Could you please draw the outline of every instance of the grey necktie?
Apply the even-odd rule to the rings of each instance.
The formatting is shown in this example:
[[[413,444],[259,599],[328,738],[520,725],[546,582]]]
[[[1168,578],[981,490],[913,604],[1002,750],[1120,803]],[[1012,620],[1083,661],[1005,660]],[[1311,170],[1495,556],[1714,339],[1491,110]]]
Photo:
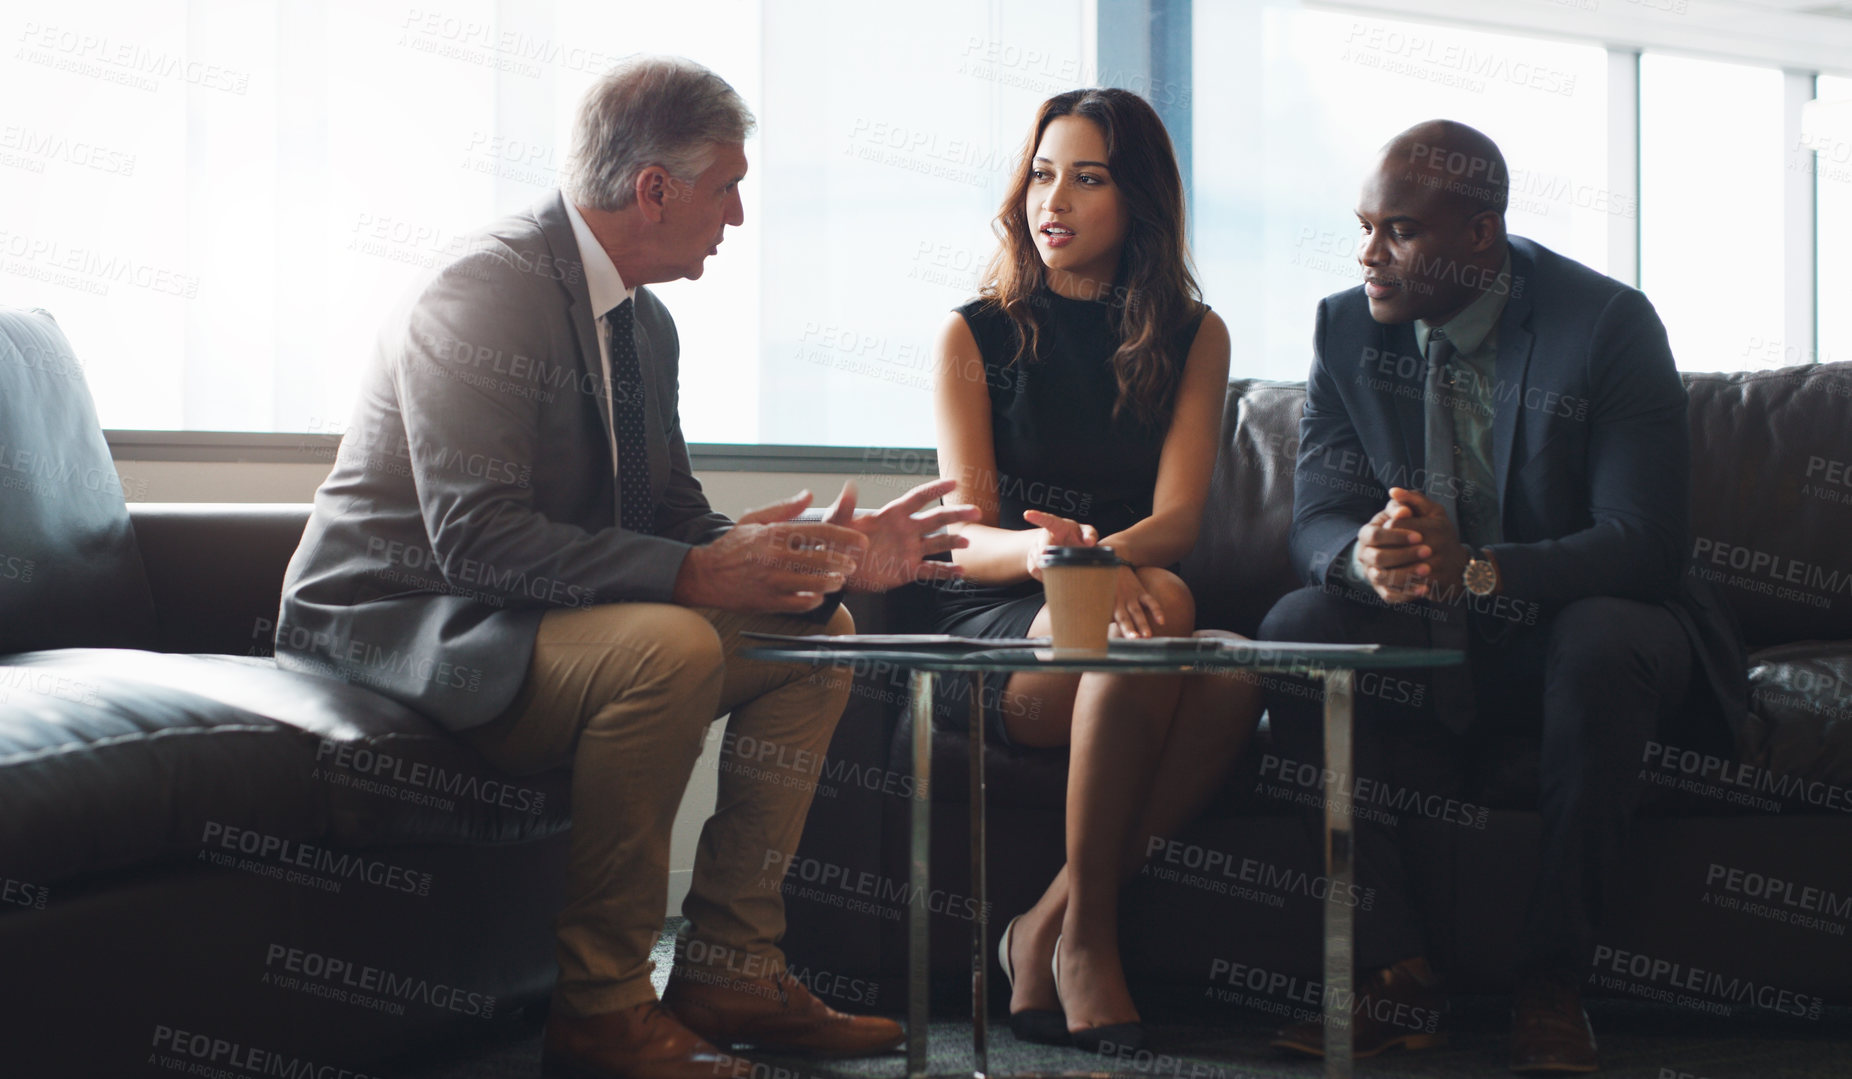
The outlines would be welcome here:
[[[620,503],[620,527],[628,531],[653,532],[654,503],[650,488],[640,361],[634,340],[634,304],[628,298],[605,316],[609,336],[608,345],[611,363],[610,407],[617,448]]]
[[[1455,393],[1449,364],[1457,350],[1438,328],[1429,334],[1424,399],[1426,481],[1423,490],[1458,528],[1460,521],[1458,509],[1458,449],[1454,428],[1453,401]],[[1461,734],[1471,725],[1476,710],[1472,682],[1467,666],[1433,669],[1432,684],[1436,714],[1442,723]],[[1469,642],[1467,611],[1456,595],[1433,604],[1442,616],[1428,621],[1431,647],[1466,650]],[[1461,589],[1459,582],[1444,582],[1443,587]]]

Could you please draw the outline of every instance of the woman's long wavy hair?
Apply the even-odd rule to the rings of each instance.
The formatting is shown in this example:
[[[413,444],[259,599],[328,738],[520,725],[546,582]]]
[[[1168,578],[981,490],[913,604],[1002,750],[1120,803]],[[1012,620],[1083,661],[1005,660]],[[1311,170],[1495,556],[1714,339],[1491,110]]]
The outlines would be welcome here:
[[[1021,346],[1012,361],[1037,358],[1039,341],[1037,292],[1045,285],[1046,269],[1034,241],[1025,208],[1035,153],[1050,122],[1069,114],[1093,121],[1105,137],[1111,181],[1122,190],[1131,217],[1111,292],[1097,298],[1109,303],[1111,320],[1121,342],[1112,358],[1118,389],[1114,417],[1129,410],[1139,421],[1164,426],[1184,357],[1170,354],[1176,332],[1200,307],[1200,291],[1191,271],[1186,234],[1183,188],[1172,144],[1156,111],[1139,95],[1116,87],[1069,91],[1044,101],[1023,151],[1015,179],[992,226],[1000,243],[987,268],[978,294],[1008,316],[1017,325]]]

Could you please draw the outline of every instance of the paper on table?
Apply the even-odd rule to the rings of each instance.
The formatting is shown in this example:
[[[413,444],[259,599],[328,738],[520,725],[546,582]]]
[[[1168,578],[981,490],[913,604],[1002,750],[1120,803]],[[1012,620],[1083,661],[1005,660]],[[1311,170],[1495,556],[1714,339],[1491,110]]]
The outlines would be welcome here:
[[[1244,638],[1224,630],[1200,630],[1196,640],[1215,640],[1222,649],[1242,651],[1253,650],[1318,653],[1351,654],[1364,654],[1379,651],[1382,646],[1376,643],[1354,644],[1322,642],[1261,641]]]
[[[980,638],[941,634],[906,634],[786,635],[743,630],[742,636],[761,640],[797,645],[855,648],[885,648],[902,649],[958,646],[989,649],[1000,648],[1025,648],[1049,644],[1050,637],[1028,638]]]
[[[1228,637],[1217,639],[1222,649],[1236,651],[1296,652],[1334,654],[1364,654],[1378,652],[1382,646],[1376,643],[1355,644],[1320,642],[1259,641]]]
[[[900,650],[911,649],[951,648],[1001,649],[1047,647],[1052,638],[982,638],[943,634],[906,634],[788,635],[744,630],[741,636],[786,645]],[[1215,650],[1345,654],[1365,654],[1379,651],[1382,645],[1374,643],[1356,644],[1313,642],[1257,641],[1211,630],[1207,635],[1187,638],[1111,638],[1110,649],[1193,651]]]
[[[1188,651],[1197,652],[1218,650],[1221,646],[1220,639],[1208,637],[1168,637],[1134,638],[1114,637],[1109,639],[1109,650],[1127,650]]]

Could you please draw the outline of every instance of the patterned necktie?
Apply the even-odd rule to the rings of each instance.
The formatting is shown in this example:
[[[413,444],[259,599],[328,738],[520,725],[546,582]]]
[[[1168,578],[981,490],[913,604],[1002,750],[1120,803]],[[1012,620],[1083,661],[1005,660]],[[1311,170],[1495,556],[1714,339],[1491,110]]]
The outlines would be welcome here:
[[[626,531],[653,532],[654,504],[651,493],[645,431],[644,397],[640,363],[634,337],[634,303],[627,299],[606,315],[610,364],[610,408],[617,449],[619,490],[621,507],[619,524]]]

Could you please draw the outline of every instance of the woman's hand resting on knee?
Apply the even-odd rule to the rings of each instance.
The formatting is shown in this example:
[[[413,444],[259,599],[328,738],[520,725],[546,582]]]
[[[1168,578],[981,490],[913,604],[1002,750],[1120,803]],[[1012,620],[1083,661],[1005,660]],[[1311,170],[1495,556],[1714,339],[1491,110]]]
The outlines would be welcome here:
[[[1165,617],[1161,604],[1146,588],[1136,569],[1130,566],[1121,566],[1117,572],[1116,593],[1114,612],[1114,627],[1120,636],[1128,638],[1148,638],[1154,636],[1159,628],[1165,624]]]

